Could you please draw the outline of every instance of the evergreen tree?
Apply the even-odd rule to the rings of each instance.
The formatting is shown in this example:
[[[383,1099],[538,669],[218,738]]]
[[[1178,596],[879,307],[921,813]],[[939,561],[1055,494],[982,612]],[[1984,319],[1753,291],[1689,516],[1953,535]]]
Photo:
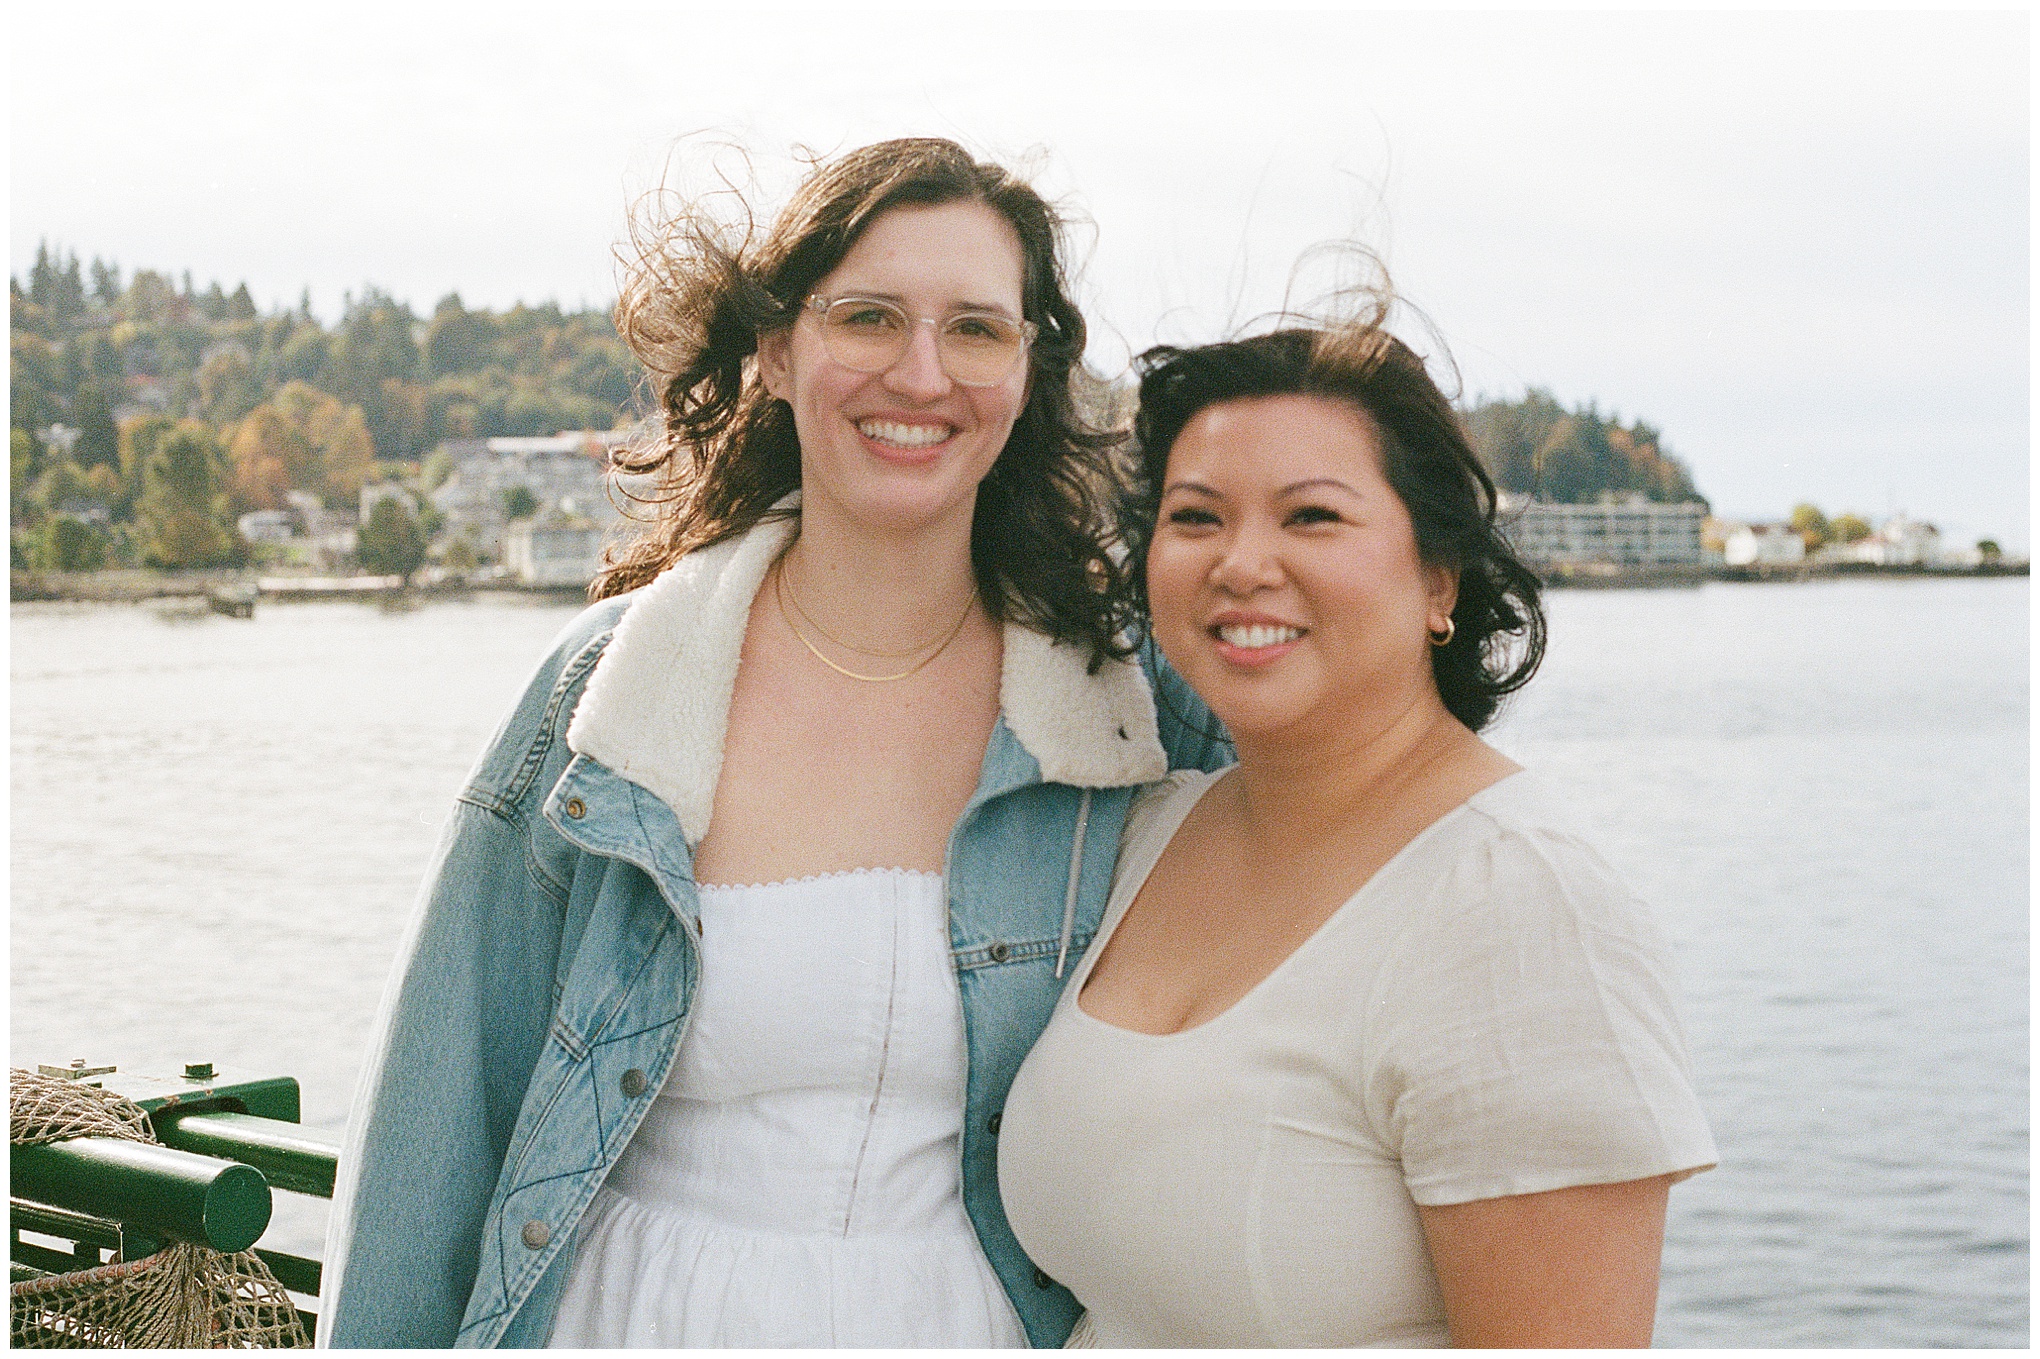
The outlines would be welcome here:
[[[104,534],[92,525],[71,516],[59,514],[46,520],[37,538],[32,560],[38,569],[70,572],[97,570],[105,563],[107,542]]]
[[[93,299],[110,310],[118,300],[121,293],[120,273],[117,263],[103,262],[95,256],[90,267]]]
[[[473,370],[484,365],[489,340],[481,316],[466,310],[457,292],[445,296],[435,307],[425,340],[426,370],[434,377]]]
[[[1661,433],[1641,419],[1625,426],[1616,416],[1603,417],[1593,403],[1570,412],[1547,391],[1531,388],[1520,401],[1483,400],[1463,416],[1468,436],[1499,489],[1562,503],[1592,502],[1605,494],[1638,494],[1660,502],[1702,501],[1684,464],[1664,450]]]
[[[236,539],[224,522],[227,511],[225,457],[216,435],[200,422],[183,421],[167,434],[144,468],[144,490],[139,509],[144,538],[143,558],[153,567],[186,568],[228,564],[235,555]]]
[[[87,380],[78,384],[72,418],[80,433],[72,455],[84,467],[105,466],[117,469],[119,465],[119,436],[105,392],[97,380]]]
[[[164,437],[176,426],[176,422],[165,416],[144,413],[122,422],[120,430],[120,459],[121,497],[112,508],[116,520],[131,520],[144,489],[144,470],[148,462],[156,453]]]
[[[14,427],[10,432],[10,504],[13,523],[23,522],[28,510],[29,488],[43,472],[43,459],[40,443],[26,430]]]
[[[406,496],[384,496],[374,502],[366,523],[358,530],[357,559],[364,570],[372,574],[402,576],[407,581],[424,561],[426,548],[425,534]]]

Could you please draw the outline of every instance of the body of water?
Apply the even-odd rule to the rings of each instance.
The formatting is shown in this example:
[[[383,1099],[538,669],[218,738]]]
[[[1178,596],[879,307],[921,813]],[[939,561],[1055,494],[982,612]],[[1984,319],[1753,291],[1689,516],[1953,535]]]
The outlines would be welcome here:
[[[1612,860],[1654,905],[1678,953],[1698,1084],[1722,1153],[1722,1166],[1673,1190],[1657,1340],[1668,1346],[2024,1346],[2028,1341],[2028,583],[2022,580],[1858,581],[1553,594],[1550,659],[1490,737],[1571,799]],[[81,1057],[167,1072],[193,1060],[301,1079],[307,1122],[338,1137],[376,1005],[437,828],[468,766],[573,608],[483,596],[396,613],[350,604],[263,605],[250,623],[164,606],[15,605],[12,610],[11,1059],[16,1066]],[[279,1207],[276,1243],[316,1250],[323,1205],[301,1200]]]

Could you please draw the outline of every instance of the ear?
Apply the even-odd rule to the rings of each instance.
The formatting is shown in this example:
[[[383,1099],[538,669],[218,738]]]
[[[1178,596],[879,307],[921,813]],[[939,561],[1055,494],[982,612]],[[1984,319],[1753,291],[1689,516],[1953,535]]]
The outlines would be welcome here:
[[[1458,568],[1440,566],[1424,568],[1430,604],[1430,612],[1427,618],[1427,627],[1434,631],[1442,630],[1446,621],[1451,618],[1456,605],[1459,582]]]
[[[758,370],[762,384],[770,396],[786,401],[791,388],[790,348],[792,332],[790,327],[768,332],[760,336],[757,349]]]

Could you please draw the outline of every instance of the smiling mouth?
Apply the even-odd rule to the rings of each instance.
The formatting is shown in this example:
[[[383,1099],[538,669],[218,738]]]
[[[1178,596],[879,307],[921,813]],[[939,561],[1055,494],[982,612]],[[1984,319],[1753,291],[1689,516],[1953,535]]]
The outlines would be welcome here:
[[[1220,625],[1211,630],[1214,636],[1232,646],[1243,649],[1253,650],[1282,645],[1299,640],[1308,630],[1294,627],[1257,625]]]
[[[908,424],[885,420],[869,419],[856,422],[856,427],[863,436],[881,444],[904,449],[925,449],[945,442],[956,434],[955,427],[947,424]]]

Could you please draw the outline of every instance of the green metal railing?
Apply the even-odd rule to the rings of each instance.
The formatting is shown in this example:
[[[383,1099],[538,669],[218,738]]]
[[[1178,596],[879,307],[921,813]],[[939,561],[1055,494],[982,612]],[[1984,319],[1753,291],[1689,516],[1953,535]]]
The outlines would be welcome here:
[[[305,1133],[299,1122],[299,1087],[292,1078],[232,1077],[206,1064],[191,1064],[182,1078],[120,1074],[112,1068],[87,1068],[42,1068],[96,1084],[132,1099],[147,1112],[160,1145],[96,1136],[10,1149],[10,1274],[15,1280],[96,1267],[106,1251],[122,1261],[142,1258],[173,1242],[192,1242],[230,1253],[254,1248],[286,1290],[316,1298],[321,1284],[319,1261],[257,1245],[271,1218],[273,1189],[331,1198],[338,1150]],[[22,1238],[24,1233],[71,1243],[68,1251]],[[300,1308],[308,1333],[316,1318]]]

